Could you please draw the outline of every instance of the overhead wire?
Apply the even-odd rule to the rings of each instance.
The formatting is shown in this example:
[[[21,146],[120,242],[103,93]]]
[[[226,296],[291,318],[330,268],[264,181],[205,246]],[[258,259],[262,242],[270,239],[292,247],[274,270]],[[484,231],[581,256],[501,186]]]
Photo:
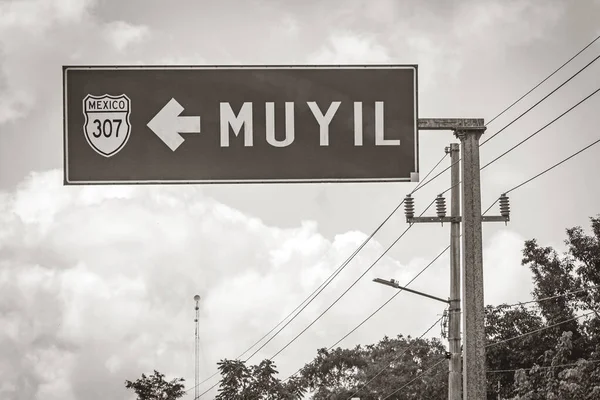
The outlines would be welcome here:
[[[564,367],[579,366],[587,363],[594,364],[600,362],[600,360],[582,360],[581,364],[580,362],[575,363],[563,364],[548,366],[536,366],[528,368],[509,369],[499,370],[490,370],[486,373],[503,373],[510,372],[527,371],[535,369],[543,370],[547,369],[551,369]]]
[[[388,365],[383,368],[378,372],[368,381],[364,384],[351,395],[349,396],[347,400],[352,400],[356,394],[365,388],[379,376],[388,369],[389,369],[394,362],[398,360],[412,348],[413,348],[416,341],[421,339],[427,334],[441,321],[443,317],[441,317],[437,320],[422,334],[408,346],[398,355],[391,360]]]
[[[375,310],[361,322],[350,331],[332,345],[327,349],[329,351],[339,344],[372,318],[376,314],[380,311],[387,305],[403,291],[403,289],[398,289],[390,298]],[[440,253],[414,276],[411,280],[404,285],[404,287],[407,287],[419,277],[423,273],[436,261],[451,247],[449,245]],[[286,381],[300,372],[304,368],[302,367],[294,373],[287,377],[284,381]]]
[[[315,298],[336,278],[358,253],[375,235],[402,205],[404,202],[404,198],[377,228],[359,247],[335,272],[312,294],[311,293],[312,298],[302,306],[297,307],[294,312],[300,308],[298,312],[266,342],[264,343],[248,357],[245,361],[247,361],[255,355],[267,345],[301,313],[304,309],[310,305]],[[441,163],[445,159],[447,155],[445,154],[430,171],[427,176],[433,172]]]
[[[445,357],[438,362],[430,366],[426,369],[420,372],[411,380],[398,389],[392,392],[382,399],[382,400],[386,400],[390,398],[392,396],[401,391],[417,380],[424,375],[429,372],[436,368],[441,364],[446,361]]]
[[[545,302],[551,300],[558,298],[565,297],[570,295],[587,291],[591,289],[599,288],[600,285],[596,285],[578,289],[573,291],[569,291],[562,294],[547,297],[535,300],[528,301],[515,303],[511,304],[501,304],[496,307],[501,307],[505,308],[521,306],[529,304]]]
[[[600,87],[565,111],[542,127],[504,152],[479,169],[482,170],[500,159],[520,146],[530,139],[532,138],[569,113],[576,108],[588,100],[600,91]]]
[[[331,282],[348,264],[368,243],[372,238],[383,226],[403,204],[405,200],[402,200],[381,224],[374,230],[372,234],[368,236],[362,244],[358,247],[356,251],[352,253],[344,263],[334,271],[330,277],[326,279],[324,283],[323,283],[305,300],[280,322],[266,334],[262,337],[239,356],[238,355],[238,359],[242,357],[270,334],[293,314],[297,311],[299,312],[283,327],[285,328],[292,320],[296,318],[298,314],[308,306],[322,291],[325,287],[329,285]],[[600,35],[582,49],[562,65],[549,75],[543,80],[518,99],[489,121],[488,124],[492,122],[511,108],[542,84],[555,74],[561,69],[569,63],[590,46],[600,38]],[[597,57],[560,85],[524,113],[520,115],[517,119],[521,118],[523,116],[530,111],[536,106],[549,97],[558,90],[565,85],[588,67],[600,57],[600,55]],[[428,184],[435,179],[440,176],[446,171],[452,167],[452,165],[447,168],[439,173],[427,182],[428,177],[443,160],[445,158],[445,154],[444,156],[436,165],[415,188],[409,193],[413,194],[420,189]],[[506,126],[484,142],[479,145],[481,145],[490,140],[497,135],[503,130],[509,126]],[[204,383],[216,376],[218,373],[217,371],[215,374],[201,382],[199,385]],[[253,356],[258,353],[259,349],[246,359],[246,361],[250,359]],[[270,340],[261,347],[261,349],[277,335],[277,332]],[[285,349],[285,348],[274,355],[273,358]],[[400,238],[399,238],[391,245],[393,246]],[[509,125],[517,121],[514,119]],[[407,229],[403,234],[410,229],[411,225]],[[382,255],[376,262],[384,256]],[[434,203],[432,202],[428,208]],[[308,301],[308,305],[304,303]],[[346,291],[342,296],[348,292]],[[297,310],[302,307],[300,311]],[[278,333],[283,329],[282,327]],[[209,389],[210,391],[214,386]],[[373,264],[369,269],[373,267]],[[311,325],[304,330],[309,328],[312,324]],[[200,397],[205,393],[201,394]],[[363,274],[361,277],[365,275]],[[386,302],[384,305],[388,303]],[[303,304],[305,304],[303,308]],[[363,324],[361,323],[359,326]],[[402,237],[403,235],[399,236]]]
[[[241,358],[247,353],[255,347],[298,311],[298,313],[290,320],[268,341],[261,346],[261,347],[245,360],[246,362],[263,348],[278,334],[296,318],[298,314],[304,310],[331,282],[368,243],[381,229],[404,203],[404,198],[384,220],[338,268],[302,302],[291,312],[270,330],[236,358],[237,359]],[[445,153],[434,166],[426,175],[424,179],[415,187],[411,193],[414,193],[430,174],[434,172],[447,156]],[[212,375],[199,383],[198,386],[210,380],[219,374],[218,370]],[[208,391],[212,390],[217,385],[213,385]],[[186,392],[196,388],[187,389]]]
[[[485,348],[493,347],[494,346],[511,341],[519,339],[526,336],[541,332],[545,330],[553,328],[575,320],[580,319],[588,315],[593,314],[590,312],[579,316],[554,324],[519,335],[503,340],[494,343],[488,344]],[[415,378],[408,382],[400,388],[391,393],[387,396],[381,400],[385,400],[408,386],[415,381],[421,376],[435,368],[446,360],[444,358],[437,363],[431,366],[417,375]]]
[[[524,116],[548,98],[585,70],[600,58],[600,54],[561,84],[528,109],[510,122],[501,129],[485,140],[486,141],[481,142],[479,146],[482,146],[494,138],[502,132]]]
[[[489,137],[478,145],[481,146],[499,134],[521,118],[531,111],[565,85],[590,66],[600,58],[600,54],[598,56],[574,74],[535,104],[510,122],[490,137]],[[598,40],[600,36],[598,36],[589,43],[572,57],[526,93],[513,103],[486,123],[486,127],[494,121],[510,109],[554,75]],[[451,168],[452,164],[436,175],[428,181],[427,181],[417,189],[415,191],[419,190],[426,186]]]
[[[546,129],[553,124],[572,111],[595,95],[600,91],[600,87],[587,96],[568,109],[539,129],[515,145],[480,168],[480,172],[481,171],[490,165],[496,162],[500,159],[516,149],[527,141]],[[579,151],[575,154],[556,165],[541,173],[540,176],[552,169],[571,158],[598,143],[600,139],[599,139]],[[441,194],[444,194],[451,190],[453,187],[461,183],[460,180],[459,182],[451,186],[442,192]],[[494,202],[490,208],[495,204]],[[528,183],[527,181],[522,184]],[[506,195],[509,192],[505,192]],[[488,209],[486,212],[490,210]]]
[[[275,330],[279,326],[297,311],[299,311],[265,343],[244,361],[246,362],[263,348],[299,315],[325,288],[349,263],[379,231],[384,225],[402,205],[404,202],[404,198],[386,218],[361,244],[328,278],[292,312],[278,324],[248,349],[236,358],[240,358],[254,347]],[[434,172],[447,156],[445,153],[442,157],[426,175],[423,181],[420,182],[411,193],[418,189],[419,185],[422,184],[429,175]],[[218,382],[207,389],[207,390],[198,396],[201,397],[216,387]],[[390,250],[410,228],[410,226],[388,249],[385,253]],[[197,385],[205,383],[219,374],[219,372],[217,372]],[[382,255],[369,269],[373,267],[384,255]],[[423,212],[427,211],[435,201],[435,200]],[[284,350],[284,348],[271,358],[271,359]],[[309,325],[302,333],[311,327]],[[186,392],[195,388],[194,387],[187,390]],[[321,316],[328,311],[327,309]]]
[[[531,89],[527,92],[496,116],[486,123],[489,124],[491,123],[502,115],[524,98],[544,83],[572,61],[587,49],[600,39],[600,35],[599,35],[585,46],[569,59]]]
[[[570,322],[583,318],[594,313],[595,312],[591,311],[572,318],[544,327],[528,332],[509,338],[501,340],[497,342],[492,343],[485,346],[486,349],[492,347],[515,340],[528,336],[559,326],[564,324]]]
[[[286,349],[303,334],[311,327],[340,300],[375,266],[408,231],[412,228],[413,224],[410,224],[397,239],[393,241],[391,245],[355,280],[338,298],[320,314],[306,327],[283,347],[283,348],[278,351],[270,358],[271,360],[274,358]],[[422,216],[435,202],[435,198],[420,215]]]
[[[598,139],[587,145],[582,148],[574,153],[541,172],[517,185],[510,189],[504,192],[504,194],[508,194],[520,188],[538,178],[551,171],[557,167],[561,165],[592,147],[600,142],[600,137]],[[499,201],[498,197],[486,210],[484,214],[486,213]]]

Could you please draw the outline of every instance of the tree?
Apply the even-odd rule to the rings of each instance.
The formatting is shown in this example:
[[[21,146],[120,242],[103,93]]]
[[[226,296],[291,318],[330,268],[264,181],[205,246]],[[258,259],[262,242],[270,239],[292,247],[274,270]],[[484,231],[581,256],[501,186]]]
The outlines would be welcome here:
[[[155,370],[151,376],[146,376],[144,373],[140,378],[133,382],[128,380],[125,381],[125,388],[134,390],[137,395],[138,400],[176,400],[182,397],[185,393],[184,388],[184,378],[176,378],[170,381],[165,381],[165,375]]]
[[[421,377],[399,392],[389,397],[390,400],[403,399],[445,399],[447,395],[447,364],[425,374],[421,373],[445,357],[445,349],[438,339],[415,339],[400,335],[394,339],[385,337],[376,345],[358,346],[353,349],[343,349],[339,348],[332,350],[320,349],[315,359],[304,367],[301,373],[313,395],[312,400],[345,400],[353,395],[363,400],[376,400],[389,395],[417,377]]]
[[[280,381],[276,376],[278,373],[274,363],[270,360],[264,360],[257,366],[248,367],[243,361],[235,360],[222,360],[217,364],[222,377],[220,383],[219,392],[215,399],[218,400],[296,400],[301,399],[305,392],[301,380],[297,378],[291,378],[285,383]]]
[[[567,229],[567,251],[561,255],[552,247],[541,247],[536,240],[526,241],[523,253],[523,264],[531,270],[534,284],[533,297],[539,302],[534,310],[523,307],[514,308],[504,305],[486,308],[486,332],[489,343],[493,343],[539,329],[554,325],[541,333],[506,342],[489,348],[487,352],[488,370],[520,370],[513,374],[502,373],[489,379],[488,398],[496,398],[495,382],[501,381],[501,397],[516,400],[567,399],[575,398],[584,400],[600,398],[600,364],[594,360],[600,360],[600,320],[598,316],[600,299],[600,218],[591,218],[592,234],[587,236],[581,227]],[[589,319],[578,319],[584,313],[588,313],[593,317]]]

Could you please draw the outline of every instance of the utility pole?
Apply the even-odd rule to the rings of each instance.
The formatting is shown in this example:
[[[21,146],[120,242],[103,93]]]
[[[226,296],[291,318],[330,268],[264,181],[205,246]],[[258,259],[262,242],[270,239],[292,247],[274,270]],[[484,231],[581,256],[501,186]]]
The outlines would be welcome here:
[[[450,216],[456,218],[451,222],[450,245],[450,303],[448,323],[448,336],[450,357],[449,368],[449,387],[448,400],[461,400],[462,396],[462,379],[461,326],[460,320],[461,309],[460,290],[461,286],[460,277],[461,272],[460,267],[460,221],[456,219],[460,218],[460,167],[459,163],[460,157],[460,151],[459,144],[453,142],[447,150],[450,154],[451,162],[451,209]]]
[[[194,296],[195,306],[195,320],[194,318],[195,325],[195,388],[194,386],[195,391],[194,400],[197,400],[199,397],[199,341],[199,304],[200,298],[199,294]]]
[[[482,224],[480,178],[479,140],[486,127],[469,127],[456,130],[455,134],[461,140],[462,154],[462,232],[464,249],[463,258],[463,307],[464,345],[463,384],[465,400],[486,400],[486,360],[485,349],[483,273],[482,244]]]
[[[450,294],[448,302],[449,308],[448,328],[449,356],[448,400],[462,400],[462,362],[460,321],[461,307],[460,290],[461,286],[460,253],[460,224],[461,220],[460,213],[460,149],[458,143],[453,143],[445,149],[446,153],[450,153],[451,161],[451,204],[450,217],[446,217],[446,209],[444,196],[440,195],[436,198],[437,217],[414,217],[414,209],[412,196],[408,196],[405,200],[408,223],[445,222],[450,222],[451,226],[450,233]]]

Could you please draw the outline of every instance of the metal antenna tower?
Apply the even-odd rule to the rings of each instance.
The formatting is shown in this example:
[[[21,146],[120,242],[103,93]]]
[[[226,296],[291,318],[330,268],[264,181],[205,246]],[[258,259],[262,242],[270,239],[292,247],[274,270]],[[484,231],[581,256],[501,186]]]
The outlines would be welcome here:
[[[194,295],[195,307],[195,320],[194,318],[195,326],[195,389],[194,400],[197,400],[199,397],[199,344],[200,346],[199,337],[199,302],[201,297],[198,295]]]

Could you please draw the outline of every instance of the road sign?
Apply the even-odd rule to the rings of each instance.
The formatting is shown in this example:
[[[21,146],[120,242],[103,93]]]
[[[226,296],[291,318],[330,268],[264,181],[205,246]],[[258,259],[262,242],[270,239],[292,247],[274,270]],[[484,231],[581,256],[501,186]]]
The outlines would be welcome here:
[[[418,177],[417,94],[417,67],[413,65],[364,66],[296,66],[244,67],[72,66],[63,66],[64,100],[64,184],[194,183],[416,181]]]

